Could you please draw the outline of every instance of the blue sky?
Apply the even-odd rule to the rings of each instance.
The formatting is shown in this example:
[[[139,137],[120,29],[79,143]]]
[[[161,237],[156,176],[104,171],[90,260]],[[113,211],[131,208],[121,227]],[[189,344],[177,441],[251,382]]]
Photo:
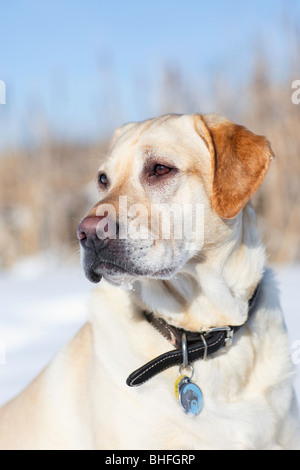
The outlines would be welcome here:
[[[296,0],[254,0],[247,2],[239,0],[139,0],[50,0],[14,0],[7,2],[0,0],[0,79],[7,83],[7,105],[0,105],[0,145],[24,143],[37,139],[50,128],[53,133],[61,137],[83,139],[96,138],[122,122],[147,118],[147,113],[156,113],[158,109],[156,92],[159,88],[163,63],[176,64],[186,76],[201,81],[214,74],[227,74],[230,80],[240,79],[251,70],[254,49],[261,48],[267,51],[276,74],[284,67],[287,45],[282,36],[282,20],[283,4],[299,13]]]

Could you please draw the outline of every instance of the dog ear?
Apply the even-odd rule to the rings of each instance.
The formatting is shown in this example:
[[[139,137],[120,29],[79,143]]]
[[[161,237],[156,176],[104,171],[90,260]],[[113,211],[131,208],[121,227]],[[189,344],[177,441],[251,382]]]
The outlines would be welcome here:
[[[133,122],[125,124],[117,129],[116,130],[112,139],[111,143],[110,148],[112,148],[120,137],[137,124],[136,122]]]
[[[275,157],[269,143],[265,137],[256,135],[249,131],[244,127],[237,125],[230,121],[218,115],[204,115],[200,117],[205,126],[204,130],[202,125],[200,131],[197,125],[197,130],[205,140],[212,155],[213,185],[212,192],[212,203],[214,208],[220,217],[228,219],[235,217],[250,199],[263,181],[271,162]]]

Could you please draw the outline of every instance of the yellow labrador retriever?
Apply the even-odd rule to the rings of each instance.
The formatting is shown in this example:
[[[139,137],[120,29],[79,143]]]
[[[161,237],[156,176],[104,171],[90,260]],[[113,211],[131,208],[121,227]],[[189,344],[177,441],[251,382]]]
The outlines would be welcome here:
[[[292,384],[293,368],[277,290],[272,273],[265,265],[265,254],[257,231],[255,215],[250,199],[262,182],[274,155],[267,140],[220,116],[196,115],[169,115],[139,123],[127,124],[116,132],[108,157],[99,170],[98,180],[100,201],[80,224],[78,231],[85,273],[92,282],[101,282],[91,297],[89,322],[27,389],[0,410],[0,449],[300,449],[300,439],[297,407]]]

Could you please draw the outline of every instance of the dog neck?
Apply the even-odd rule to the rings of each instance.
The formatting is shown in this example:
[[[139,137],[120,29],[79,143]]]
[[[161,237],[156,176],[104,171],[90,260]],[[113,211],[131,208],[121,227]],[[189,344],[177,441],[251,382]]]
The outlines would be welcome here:
[[[190,260],[185,266],[172,280],[153,280],[149,279],[138,281],[133,295],[140,308],[152,312],[174,326],[192,331],[199,331],[228,325],[237,326],[246,322],[248,314],[248,303],[262,277],[265,263],[265,252],[258,234],[256,223],[256,216],[251,204],[248,204],[231,225],[231,238],[225,245],[212,248],[203,247],[202,256]]]

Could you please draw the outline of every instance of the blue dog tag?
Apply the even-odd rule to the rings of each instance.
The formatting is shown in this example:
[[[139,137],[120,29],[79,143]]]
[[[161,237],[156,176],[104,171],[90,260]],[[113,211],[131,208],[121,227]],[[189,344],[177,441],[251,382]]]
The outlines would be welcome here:
[[[198,415],[201,411],[203,407],[203,395],[201,389],[189,379],[186,376],[181,382],[179,386],[179,400],[184,410],[187,414],[194,415]]]

